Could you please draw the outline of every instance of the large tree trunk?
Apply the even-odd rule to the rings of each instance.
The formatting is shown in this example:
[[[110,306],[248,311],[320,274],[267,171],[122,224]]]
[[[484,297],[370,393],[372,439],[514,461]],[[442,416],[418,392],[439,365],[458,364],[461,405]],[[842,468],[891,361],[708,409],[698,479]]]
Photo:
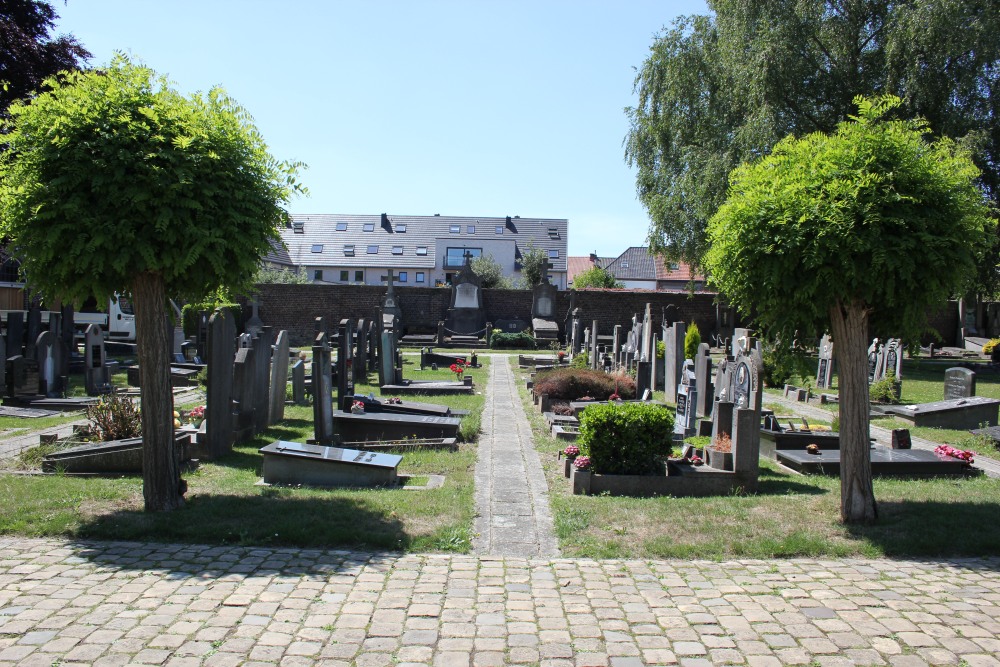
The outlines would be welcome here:
[[[861,303],[837,304],[830,309],[833,337],[838,357],[839,369],[841,516],[843,523],[872,523],[878,517],[872,482],[869,437],[869,398],[867,353],[868,311]]]
[[[132,286],[136,325],[136,335],[141,384],[141,416],[143,440],[143,492],[146,511],[165,511],[180,508],[183,504],[179,466],[174,444],[173,429],[173,399],[170,380],[169,361],[170,341],[166,324],[167,304],[164,285],[161,275],[153,273],[141,273],[134,278]]]

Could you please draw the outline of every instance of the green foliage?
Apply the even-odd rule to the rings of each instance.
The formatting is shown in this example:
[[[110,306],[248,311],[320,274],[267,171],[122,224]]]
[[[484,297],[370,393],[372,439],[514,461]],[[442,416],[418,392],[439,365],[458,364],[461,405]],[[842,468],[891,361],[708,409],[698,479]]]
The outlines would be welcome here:
[[[807,383],[811,382],[812,374],[811,360],[806,354],[804,350],[791,348],[790,346],[779,341],[769,341],[762,344],[762,355],[763,367],[761,371],[762,380],[767,387],[780,387],[798,377],[805,379]]]
[[[936,134],[957,138],[972,147],[987,195],[995,201],[1000,193],[1000,121],[994,96],[1000,82],[1000,15],[993,0],[895,2],[888,0],[844,3],[822,0],[747,3],[742,0],[712,0],[709,15],[681,17],[655,39],[634,80],[638,104],[627,111],[631,128],[626,139],[626,159],[637,168],[637,192],[651,218],[650,251],[698,263],[707,249],[706,224],[726,199],[727,177],[737,165],[769,153],[783,136],[832,131],[853,109],[853,96],[890,93],[903,97],[902,118],[926,117]],[[981,265],[996,281],[996,258]]]
[[[512,289],[511,281],[505,276],[503,268],[495,258],[488,253],[472,259],[470,263],[472,269],[481,280],[481,286],[485,288]]]
[[[580,353],[573,356],[570,362],[570,367],[580,369],[590,368],[589,357],[589,352],[585,351],[581,351]]]
[[[984,344],[982,352],[987,355],[991,355],[1000,343],[1000,338],[993,338]]]
[[[522,332],[510,333],[494,330],[491,335],[490,346],[493,349],[535,349],[536,345],[535,340],[531,333],[526,331]]]
[[[578,443],[582,454],[591,457],[594,472],[605,474],[639,474],[652,473],[663,469],[659,460],[670,455],[674,418],[672,413],[661,405],[638,403],[609,403],[589,406],[581,413]]]
[[[122,394],[112,394],[101,398],[97,403],[87,408],[86,413],[92,427],[96,429],[102,441],[107,441],[138,437],[141,433],[141,423],[139,411],[131,398]]]
[[[993,226],[981,193],[973,183],[978,171],[965,150],[946,138],[929,142],[926,124],[921,121],[891,121],[886,116],[900,104],[895,98],[858,99],[859,116],[840,124],[833,135],[816,134],[782,140],[769,156],[756,163],[741,166],[731,176],[730,196],[708,226],[711,248],[705,259],[712,281],[738,308],[755,311],[759,325],[784,340],[794,340],[795,331],[822,331],[828,326],[831,307],[857,306],[869,312],[873,330],[898,332],[904,338],[917,338],[924,329],[927,309],[966,287]]]
[[[301,271],[296,268],[279,268],[267,265],[262,265],[253,280],[253,284],[309,284],[312,282],[308,277],[304,271]]]
[[[251,121],[250,115],[216,87],[203,96],[183,97],[163,77],[119,54],[105,67],[86,72],[71,72],[46,81],[47,90],[28,102],[11,105],[11,119],[4,126],[5,140],[11,149],[0,155],[0,231],[13,239],[28,281],[47,298],[80,301],[93,294],[100,301],[130,286],[138,274],[157,274],[170,295],[186,299],[203,297],[222,285],[237,289],[249,285],[271,243],[279,243],[278,229],[288,217],[282,206],[300,188],[295,179],[299,165],[275,161]]]
[[[656,340],[656,359],[665,359],[665,353],[666,347],[665,342],[661,340]]]
[[[898,388],[893,370],[889,369],[881,380],[872,383],[869,388],[869,398],[871,402],[886,404],[895,404],[899,403],[899,399]]]
[[[691,321],[686,330],[684,345],[684,353],[686,359],[695,359],[698,349],[701,343],[701,339],[700,332],[696,323]]]
[[[200,313],[206,313],[210,315],[218,308],[228,308],[232,314],[235,322],[240,322],[242,311],[240,304],[232,302],[224,292],[217,292],[209,298],[193,303],[185,304],[181,309],[181,319],[185,337],[197,336],[198,326],[198,318]]]
[[[625,285],[616,279],[612,273],[598,266],[595,266],[587,270],[576,275],[573,280],[573,289],[594,288],[623,289]]]
[[[547,254],[543,249],[534,247],[530,242],[520,258],[522,278],[525,289],[532,289],[533,286],[540,283],[543,269],[549,260]]]
[[[547,394],[551,399],[566,400],[576,400],[587,397],[599,400],[606,400],[616,392],[622,399],[632,399],[636,397],[636,388],[634,379],[625,374],[609,374],[596,369],[571,367],[557,368],[536,374],[533,390],[536,395]]]

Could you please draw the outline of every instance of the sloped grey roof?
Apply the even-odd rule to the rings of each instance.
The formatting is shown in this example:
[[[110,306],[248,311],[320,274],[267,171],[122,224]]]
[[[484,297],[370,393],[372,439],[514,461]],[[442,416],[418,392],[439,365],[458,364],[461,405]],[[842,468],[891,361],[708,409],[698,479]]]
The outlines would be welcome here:
[[[436,255],[436,240],[453,238],[456,242],[513,240],[521,253],[527,252],[529,242],[545,251],[558,250],[560,257],[551,260],[554,272],[566,272],[568,223],[566,219],[521,218],[515,217],[386,215],[383,222],[383,215],[312,214],[292,214],[292,225],[281,230],[281,238],[287,246],[288,263],[295,266],[386,267],[405,266],[415,268],[434,268],[442,263]],[[343,246],[354,244],[354,256],[345,255]],[[377,254],[367,254],[368,245],[379,245]],[[417,247],[427,247],[427,255],[416,255]],[[402,246],[403,254],[392,254],[393,246]],[[451,233],[451,225],[459,225],[459,234]],[[498,226],[503,228],[503,234],[495,233]],[[322,246],[321,252],[313,252],[314,247]],[[338,225],[346,228],[338,232]],[[364,231],[367,224],[372,231]]]
[[[657,276],[656,267],[654,259],[649,253],[647,247],[630,247],[618,257],[606,264],[604,268],[609,271],[619,280],[646,280],[655,281]]]

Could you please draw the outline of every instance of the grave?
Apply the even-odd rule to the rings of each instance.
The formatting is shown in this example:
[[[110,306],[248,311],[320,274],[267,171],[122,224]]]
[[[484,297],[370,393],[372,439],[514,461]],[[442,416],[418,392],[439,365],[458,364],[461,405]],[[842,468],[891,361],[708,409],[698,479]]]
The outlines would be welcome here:
[[[287,330],[280,330],[273,346],[270,372],[269,419],[269,425],[284,419],[284,408],[288,381],[289,337]]]
[[[365,413],[383,413],[439,416],[443,417],[464,416],[469,411],[461,410],[453,410],[448,406],[438,404],[409,401],[398,399],[391,403],[389,399],[379,400],[372,396],[366,396],[355,394],[350,403],[357,401],[363,402]],[[347,412],[349,406],[342,406]]]
[[[553,267],[547,260],[542,267],[541,282],[534,286],[532,296],[532,326],[536,342],[548,343],[559,340],[559,329],[555,317],[555,307],[557,296],[557,287],[549,282],[548,269]]]
[[[385,279],[387,283],[387,290],[382,300],[380,309],[381,313],[378,334],[385,332],[390,332],[397,343],[400,340],[402,311],[394,290],[394,277],[391,267],[387,272]]]
[[[893,414],[913,427],[929,427],[959,430],[968,430],[984,426],[997,426],[1000,409],[1000,400],[984,397],[972,396],[967,398],[955,399],[915,405],[892,406],[885,409],[886,413]]]
[[[970,470],[969,464],[959,459],[938,454],[932,451],[913,449],[891,449],[874,445],[870,451],[872,476],[913,477],[964,475]],[[838,476],[840,472],[840,451],[832,449],[820,450],[818,454],[812,454],[802,450],[777,450],[775,459],[783,465],[802,473]]]
[[[816,387],[819,389],[828,389],[832,387],[832,379],[834,370],[833,343],[829,334],[825,334],[820,342],[819,351],[819,356],[816,380]]]
[[[305,363],[302,359],[298,359],[291,365],[292,391],[292,402],[297,405],[302,405],[306,404],[305,375]]]
[[[523,320],[514,318],[501,318],[496,321],[494,327],[504,333],[520,333],[529,329],[529,324]]]
[[[42,463],[42,471],[47,473],[62,472],[72,474],[111,474],[116,473],[137,474],[142,472],[142,453],[143,443],[141,437],[113,441],[90,443],[52,453],[44,457]],[[175,447],[178,463],[188,460],[187,450],[189,441],[189,435],[177,433],[174,438]]]
[[[695,404],[695,417],[702,417],[711,416],[714,390],[712,383],[712,361],[710,355],[710,346],[706,343],[700,343],[694,363],[695,383],[697,394],[697,400]]]
[[[206,431],[205,438],[207,453],[210,458],[218,458],[231,451],[234,440],[233,415],[233,386],[236,327],[233,316],[227,307],[215,311],[210,317],[206,343],[208,360],[207,369],[206,416],[204,424]]]
[[[571,354],[574,356],[580,354],[583,348],[583,331],[582,326],[581,313],[579,308],[572,309],[570,340],[571,338]]]
[[[10,311],[7,315],[6,344],[6,353],[8,357],[22,354],[24,343],[24,313],[21,311]]]
[[[394,486],[398,484],[398,468],[403,456],[312,444],[277,441],[260,449],[263,459],[263,483],[268,484],[281,484],[329,487],[355,487]]]
[[[695,385],[696,381],[693,361],[685,360],[680,383],[676,389],[676,407],[673,437],[674,442],[682,442],[685,438],[693,436],[697,432],[696,421],[696,404],[698,400],[698,393]]]
[[[434,364],[441,368],[448,368],[458,360],[472,367],[479,368],[478,355],[474,352],[468,355],[459,353],[442,353],[434,352],[433,348],[421,348],[420,365],[421,370]]]
[[[235,403],[234,428],[234,442],[241,442],[250,438],[254,435],[256,422],[255,413],[254,371],[255,365],[255,350],[251,348],[241,347],[236,352],[233,375],[233,399]]]
[[[427,438],[403,440],[391,440],[376,442],[344,442],[340,444],[345,448],[366,451],[393,451],[402,452],[433,449],[443,449],[451,451],[458,451],[457,438]]]
[[[380,390],[383,395],[403,395],[426,394],[446,395],[451,394],[472,394],[474,389],[471,383],[471,375],[464,381],[429,380],[425,381],[408,380],[402,377],[402,368],[396,364],[397,353],[393,340],[387,334],[383,333],[380,351],[380,365],[379,370]],[[458,356],[453,357],[448,355],[450,365]]]
[[[446,331],[453,336],[473,336],[477,337],[483,333],[485,328],[485,317],[482,298],[481,280],[471,267],[471,253],[465,253],[465,263],[453,280],[450,306],[445,324]]]
[[[944,400],[948,400],[968,398],[972,397],[976,395],[976,373],[970,369],[959,367],[955,367],[946,369],[944,379]]]
[[[322,445],[334,442],[333,419],[331,363],[331,352],[328,342],[328,335],[325,330],[321,330],[316,333],[313,347],[312,368],[312,383],[314,434],[313,442]]]
[[[86,393],[90,396],[112,393],[110,370],[107,364],[103,333],[100,326],[96,324],[89,324],[86,330],[84,339],[85,353],[85,365],[84,376]]]
[[[686,324],[682,321],[671,324],[670,328],[664,327],[663,338],[665,346],[664,365],[664,381],[665,401],[676,404],[677,398],[677,387],[680,383],[682,378],[682,372],[685,360],[684,351],[684,341],[686,334]]]
[[[445,417],[429,415],[396,414],[383,412],[377,413],[366,413],[336,412],[333,416],[334,431],[338,442],[359,441],[403,440],[409,438],[448,438],[457,437],[461,419],[454,417]]]
[[[776,420],[771,422],[765,417],[764,426],[760,430],[760,456],[773,460],[777,460],[777,452],[787,450],[805,451],[807,446],[811,444],[817,445],[821,451],[835,450],[839,451],[839,433],[832,431],[814,431],[807,429],[783,429]]]

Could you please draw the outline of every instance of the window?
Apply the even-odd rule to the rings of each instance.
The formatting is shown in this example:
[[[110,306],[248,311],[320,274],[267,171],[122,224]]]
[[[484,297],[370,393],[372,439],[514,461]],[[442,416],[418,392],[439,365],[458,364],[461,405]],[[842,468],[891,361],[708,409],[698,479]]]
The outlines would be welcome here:
[[[408,281],[408,272],[406,271],[400,271],[398,275],[398,281],[402,283],[404,283]]]
[[[322,253],[324,248],[324,244],[313,244],[311,250],[314,253]]]
[[[504,231],[504,227],[499,225],[495,227],[495,234],[500,235],[502,235]]]
[[[407,227],[406,223],[397,223],[395,227],[395,231],[398,233],[405,233],[407,229]]]
[[[559,251],[557,249],[553,250],[549,250],[548,253],[548,257],[551,259],[558,259],[559,255]]]
[[[340,222],[336,223],[336,231],[347,231],[348,226],[348,222]]]
[[[344,244],[343,251],[345,256],[355,256],[355,248],[354,244]]]
[[[473,259],[482,255],[482,248],[447,248],[445,260],[445,268],[456,268],[464,266],[465,262],[465,254],[469,253]]]
[[[322,280],[323,278],[323,271],[321,270],[314,270],[314,280]]]
[[[375,227],[374,223],[364,223],[363,226],[363,231],[366,232],[373,232]]]
[[[559,233],[558,228],[548,228],[548,235],[550,239],[559,239],[560,237]]]
[[[669,269],[672,271],[679,270],[679,263],[673,262],[672,261],[669,265]]]
[[[450,224],[449,232],[453,234],[459,234],[461,230],[461,225],[455,224],[451,225]]]
[[[341,270],[340,273],[340,281],[343,282],[348,282],[349,280],[349,271],[347,270]]]
[[[363,270],[358,270],[356,271],[355,272],[355,281],[358,282],[364,282],[364,274]]]
[[[367,248],[367,254],[378,254],[379,249],[379,245],[368,245]]]
[[[425,273],[423,272],[416,272],[415,277],[415,282],[418,283],[424,283],[425,281]]]
[[[395,255],[402,255],[403,253],[403,246],[393,246],[392,249],[392,254]]]
[[[425,256],[428,254],[427,251],[427,247],[425,246],[418,246],[416,249],[416,255],[421,256]]]
[[[475,234],[476,228],[474,225],[468,225],[467,228],[467,234]]]
[[[300,221],[293,221],[292,223],[293,229],[293,233],[298,234],[304,234],[304,222]]]

